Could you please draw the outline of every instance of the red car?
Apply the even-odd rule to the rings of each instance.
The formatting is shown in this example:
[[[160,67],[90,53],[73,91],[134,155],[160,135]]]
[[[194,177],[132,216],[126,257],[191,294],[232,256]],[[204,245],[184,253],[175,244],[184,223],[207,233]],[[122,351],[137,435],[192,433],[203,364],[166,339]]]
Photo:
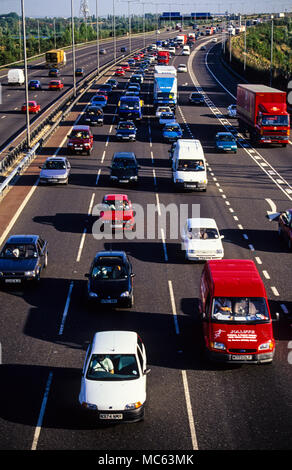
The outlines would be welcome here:
[[[123,194],[108,194],[103,197],[102,203],[105,209],[101,211],[100,216],[103,222],[104,230],[134,230],[135,226],[135,220],[133,211],[132,204],[127,195]]]
[[[121,67],[119,68],[115,71],[115,75],[117,76],[121,76],[125,75],[125,70]]]
[[[144,53],[142,52],[140,52],[139,55],[141,58],[144,58]]]
[[[121,68],[126,71],[130,71],[130,65],[127,63],[123,64],[122,63]]]
[[[51,80],[49,83],[49,89],[51,90],[58,89],[56,90],[61,90],[64,86],[64,85],[61,80]]]
[[[133,57],[135,61],[140,61],[140,59],[141,59],[139,55],[136,55]]]
[[[28,106],[30,114],[31,113],[38,113],[40,110],[40,105],[35,101],[28,101]],[[26,104],[25,102],[22,106],[21,110],[22,112],[26,112],[27,108],[26,109]]]

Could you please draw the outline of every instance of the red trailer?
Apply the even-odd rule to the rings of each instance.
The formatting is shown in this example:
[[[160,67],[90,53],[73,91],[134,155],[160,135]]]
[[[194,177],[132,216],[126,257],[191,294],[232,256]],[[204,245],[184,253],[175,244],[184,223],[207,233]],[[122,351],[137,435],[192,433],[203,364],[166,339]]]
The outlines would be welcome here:
[[[159,50],[157,56],[157,63],[160,65],[167,65],[169,64],[170,54],[168,50]]]
[[[239,129],[241,133],[249,132],[251,140],[256,143],[269,144],[280,144],[285,147],[289,141],[290,125],[290,119],[286,103],[286,92],[263,85],[239,84],[237,87],[237,114],[239,125]]]

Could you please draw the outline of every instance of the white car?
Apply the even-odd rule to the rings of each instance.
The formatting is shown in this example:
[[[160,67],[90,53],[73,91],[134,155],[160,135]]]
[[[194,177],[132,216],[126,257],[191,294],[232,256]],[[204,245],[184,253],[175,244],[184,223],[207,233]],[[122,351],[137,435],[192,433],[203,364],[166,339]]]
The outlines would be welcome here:
[[[169,124],[175,122],[175,116],[173,112],[162,112],[159,118],[159,126],[163,127],[167,124]]]
[[[228,109],[228,116],[231,117],[236,117],[237,113],[236,112],[236,104],[230,104],[232,105],[228,106],[227,111]]]
[[[200,261],[198,260],[221,259],[224,257],[224,251],[222,241],[224,236],[220,234],[215,220],[210,218],[188,218],[182,230],[182,248],[185,252],[185,258],[188,260]]]
[[[213,43],[217,43],[217,38],[213,38],[212,41]]]
[[[165,112],[170,113],[172,112],[171,108],[168,106],[158,106],[156,110],[156,111],[155,115],[157,119],[159,119],[161,115],[161,113]]]
[[[179,64],[177,68],[177,71],[180,72],[187,72],[187,66],[184,64]]]
[[[146,365],[146,353],[144,345],[138,334],[132,331],[116,331],[96,332],[92,342],[88,347],[82,373],[81,386],[79,397],[79,402],[83,409],[91,413],[96,421],[100,423],[127,422],[135,422],[144,418],[144,410],[146,399],[146,377],[150,371]]]

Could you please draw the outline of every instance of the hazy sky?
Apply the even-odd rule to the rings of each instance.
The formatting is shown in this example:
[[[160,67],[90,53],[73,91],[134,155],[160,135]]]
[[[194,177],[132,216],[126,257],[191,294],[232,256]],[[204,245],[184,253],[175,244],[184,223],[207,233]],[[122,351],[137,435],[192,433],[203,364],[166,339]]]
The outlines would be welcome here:
[[[292,2],[288,0],[245,0],[245,3],[241,0],[208,0],[203,2],[195,1],[191,2],[171,1],[166,2],[164,1],[153,0],[146,2],[146,0],[130,0],[131,4],[130,11],[138,14],[142,14],[143,10],[142,2],[144,1],[145,13],[151,12],[156,13],[156,7],[158,12],[169,11],[180,11],[180,13],[201,12],[217,12],[222,13],[226,11],[246,13],[252,13],[269,12],[274,13],[292,10]],[[26,16],[40,17],[49,16],[67,17],[71,15],[71,0],[24,0],[25,10]],[[115,1],[115,14],[119,15],[123,14],[128,15],[128,0],[98,0],[99,15],[111,14],[113,10],[113,1]],[[13,11],[20,14],[21,10],[21,0],[0,0],[0,14],[8,13]],[[79,17],[79,13],[81,0],[73,0],[74,15]],[[96,0],[88,0],[90,14],[95,14],[96,8]]]

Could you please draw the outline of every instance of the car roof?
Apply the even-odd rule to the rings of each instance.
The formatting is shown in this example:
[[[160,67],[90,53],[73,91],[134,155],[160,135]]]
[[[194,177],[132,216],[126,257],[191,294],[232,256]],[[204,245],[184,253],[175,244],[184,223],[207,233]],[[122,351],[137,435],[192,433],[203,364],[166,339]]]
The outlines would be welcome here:
[[[11,235],[6,241],[6,243],[21,243],[25,244],[34,243],[39,239],[39,235]]]
[[[93,339],[92,344],[92,354],[102,353],[107,354],[115,353],[128,354],[136,354],[137,348],[136,349],[137,341],[137,333],[132,331],[122,331],[116,330],[114,331],[104,331],[96,332]]]
[[[122,200],[128,200],[128,196],[124,194],[108,194],[104,196],[104,200],[117,200],[115,199]]]
[[[136,159],[136,157],[134,153],[132,152],[115,152],[113,156],[113,158],[121,158]]]
[[[73,128],[73,130],[83,130],[90,131],[90,126],[86,125],[74,125]]]
[[[47,161],[51,161],[49,160],[56,161],[66,161],[67,159],[67,157],[63,157],[61,156],[55,157],[55,156],[53,157],[49,157],[45,160]]]
[[[96,253],[94,260],[97,260],[103,258],[119,258],[125,261],[127,257],[125,252],[123,251],[110,251],[104,250]]]
[[[218,228],[215,220],[211,218],[188,218],[187,221],[188,226],[193,228],[195,227],[214,228]]]

